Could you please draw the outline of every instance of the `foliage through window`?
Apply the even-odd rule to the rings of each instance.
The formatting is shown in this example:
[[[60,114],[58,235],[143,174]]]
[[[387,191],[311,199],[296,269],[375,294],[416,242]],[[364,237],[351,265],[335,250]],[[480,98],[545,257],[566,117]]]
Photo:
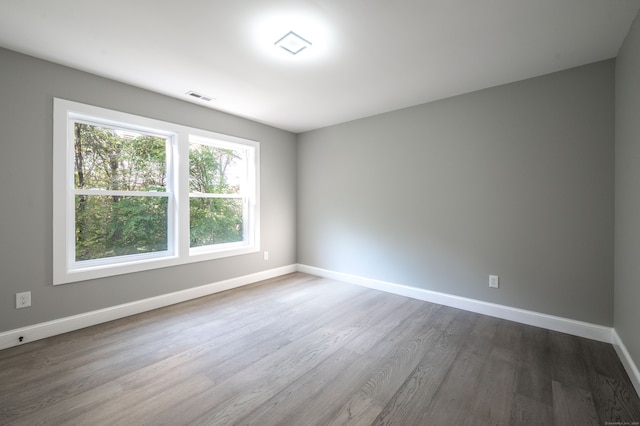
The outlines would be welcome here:
[[[247,154],[244,149],[231,149],[216,145],[215,141],[207,141],[200,138],[200,142],[190,143],[189,153],[190,169],[190,246],[195,247],[238,242],[244,239],[244,213],[247,200],[243,193],[242,183],[246,181],[247,171]]]
[[[256,142],[62,100],[56,99],[54,106],[54,284],[62,283],[259,251],[259,227],[258,180],[259,146]]]
[[[166,191],[168,141],[166,137],[128,132],[82,122],[75,121],[74,126],[75,260],[79,261],[168,250],[168,228],[167,215],[169,195]]]

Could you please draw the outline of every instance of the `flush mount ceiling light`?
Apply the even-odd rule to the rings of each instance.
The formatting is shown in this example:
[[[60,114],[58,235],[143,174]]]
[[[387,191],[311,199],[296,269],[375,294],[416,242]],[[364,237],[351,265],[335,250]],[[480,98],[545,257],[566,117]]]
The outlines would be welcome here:
[[[306,40],[297,34],[291,31],[285,35],[278,40],[274,44],[279,47],[292,54],[295,55],[299,53],[306,48],[312,45],[312,43]]]

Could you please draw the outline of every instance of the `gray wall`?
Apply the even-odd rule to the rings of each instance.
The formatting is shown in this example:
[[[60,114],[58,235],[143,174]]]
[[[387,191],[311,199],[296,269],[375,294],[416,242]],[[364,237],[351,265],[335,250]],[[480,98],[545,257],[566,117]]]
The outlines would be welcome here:
[[[37,323],[240,276],[295,263],[296,135],[287,132],[116,82],[6,50],[0,49],[0,268],[0,332]],[[270,261],[263,261],[260,253],[59,286],[52,286],[52,109],[54,96],[249,139],[261,141],[261,213],[262,249],[270,251]],[[32,291],[32,308],[15,310],[15,292]]]
[[[305,133],[298,138],[298,263],[609,326],[613,325],[614,115],[614,60],[610,60]],[[500,290],[488,288],[488,274],[500,275]]]
[[[636,365],[640,367],[640,202],[640,23],[637,16],[616,60],[616,114],[615,127],[616,133],[615,220],[615,328],[628,350]]]

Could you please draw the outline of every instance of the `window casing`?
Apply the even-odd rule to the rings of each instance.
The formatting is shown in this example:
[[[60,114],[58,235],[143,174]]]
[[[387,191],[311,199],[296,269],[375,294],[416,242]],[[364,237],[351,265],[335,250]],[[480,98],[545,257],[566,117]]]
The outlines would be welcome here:
[[[259,251],[259,146],[257,142],[55,98],[54,102],[53,227],[53,284],[60,284]]]

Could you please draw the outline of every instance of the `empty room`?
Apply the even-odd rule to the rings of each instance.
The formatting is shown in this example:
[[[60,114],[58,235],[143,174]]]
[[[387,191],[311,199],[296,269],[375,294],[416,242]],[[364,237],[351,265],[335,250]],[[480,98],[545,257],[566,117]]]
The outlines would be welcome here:
[[[640,0],[391,0],[86,1],[0,1],[0,425],[640,425]]]

